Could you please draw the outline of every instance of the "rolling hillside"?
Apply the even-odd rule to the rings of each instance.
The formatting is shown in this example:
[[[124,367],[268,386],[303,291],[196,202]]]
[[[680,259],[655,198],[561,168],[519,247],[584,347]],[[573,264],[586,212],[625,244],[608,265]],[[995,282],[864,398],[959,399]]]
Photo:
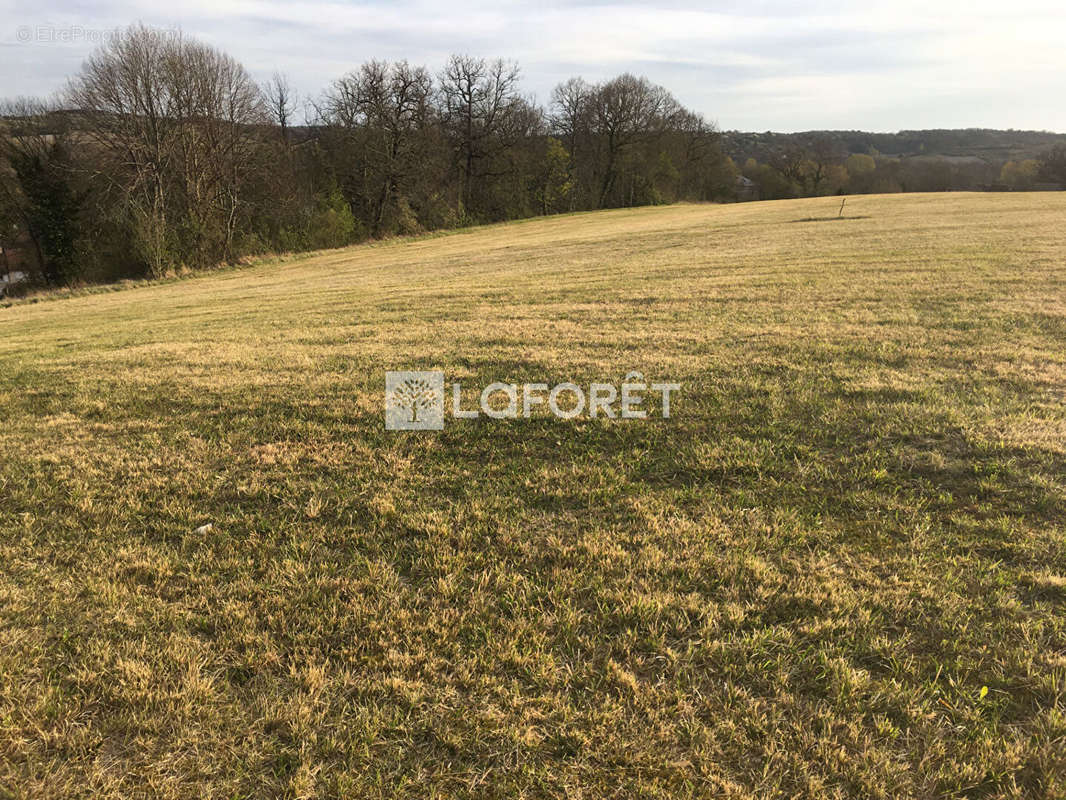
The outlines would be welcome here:
[[[1064,797],[1066,781],[1066,194],[856,196],[838,221],[839,199],[644,208],[548,218],[327,252],[164,283],[0,307],[0,798],[350,797],[725,797]],[[384,430],[385,371],[440,370],[470,393],[491,383],[621,383],[629,372],[680,384],[668,419],[554,419],[541,405],[530,419],[448,419],[439,433]]]

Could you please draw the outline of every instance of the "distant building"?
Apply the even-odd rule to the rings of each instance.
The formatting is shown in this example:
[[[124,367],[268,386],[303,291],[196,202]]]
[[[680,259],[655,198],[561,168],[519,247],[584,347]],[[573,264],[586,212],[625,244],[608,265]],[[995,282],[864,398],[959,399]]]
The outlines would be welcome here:
[[[16,237],[15,241],[6,246],[0,246],[0,287],[11,285],[27,278],[31,267],[30,251],[31,240],[24,234]]]
[[[758,184],[745,176],[738,174],[735,184],[735,193],[738,202],[757,200],[759,196]]]
[[[26,273],[19,271],[12,271],[8,272],[2,271],[4,268],[0,266],[0,298],[5,295],[9,287],[27,279]]]
[[[22,236],[17,239],[14,246],[0,246],[0,296],[4,296],[9,287],[28,278],[29,266],[27,262],[26,237]]]

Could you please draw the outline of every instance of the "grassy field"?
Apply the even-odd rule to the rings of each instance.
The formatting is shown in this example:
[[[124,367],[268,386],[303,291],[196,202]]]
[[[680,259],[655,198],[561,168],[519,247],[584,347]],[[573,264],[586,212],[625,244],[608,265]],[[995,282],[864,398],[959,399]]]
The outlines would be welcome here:
[[[139,288],[0,308],[0,798],[488,797],[1066,798],[1066,194],[852,197],[840,222],[835,199],[650,208],[545,219],[337,251]],[[442,368],[451,382],[619,382],[631,370],[682,384],[669,420],[449,420],[443,433],[384,431],[384,370]]]

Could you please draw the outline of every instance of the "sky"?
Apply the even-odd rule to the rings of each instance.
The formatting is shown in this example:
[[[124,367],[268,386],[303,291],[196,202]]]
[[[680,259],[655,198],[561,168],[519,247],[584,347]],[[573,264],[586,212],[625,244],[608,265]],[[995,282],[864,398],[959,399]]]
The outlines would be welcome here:
[[[546,104],[553,85],[577,74],[594,83],[628,70],[669,88],[680,101],[726,130],[793,131],[823,129],[900,130],[977,127],[1066,131],[1066,6],[1062,0],[900,0],[889,2],[726,0],[719,2],[530,2],[514,0],[355,2],[337,0],[41,0],[0,0],[0,97],[46,95],[60,89],[103,38],[133,22],[180,31],[233,54],[261,81],[277,70],[286,74],[304,100],[313,100],[332,81],[369,59],[406,60],[438,71],[451,52],[518,60],[525,90]]]

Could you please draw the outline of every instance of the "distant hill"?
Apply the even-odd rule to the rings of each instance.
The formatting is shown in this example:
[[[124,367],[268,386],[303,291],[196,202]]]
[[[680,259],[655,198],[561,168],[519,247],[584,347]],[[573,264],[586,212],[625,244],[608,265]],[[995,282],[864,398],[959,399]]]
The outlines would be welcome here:
[[[998,165],[1007,161],[1037,158],[1058,144],[1066,146],[1066,134],[1042,131],[971,129],[936,129],[890,133],[874,133],[862,131],[810,131],[793,133],[726,131],[722,133],[723,151],[741,166],[749,157],[765,163],[770,154],[793,145],[809,145],[817,141],[831,141],[833,151],[845,157],[851,154],[876,154],[886,157],[914,158],[925,157],[959,164],[977,161]],[[77,130],[83,125],[84,112],[73,110],[50,111],[43,126],[39,118],[35,123],[35,133]],[[319,130],[316,125],[290,127],[290,134],[297,143],[314,138]],[[18,133],[22,119],[10,115],[2,118]]]
[[[770,132],[758,133],[727,131],[722,134],[724,151],[740,165],[750,157],[764,162],[771,152],[793,145],[829,140],[841,154],[876,153],[886,156],[939,158],[950,161],[979,159],[988,163],[1000,163],[1012,160],[1036,158],[1056,145],[1066,145],[1066,134],[1037,131],[978,129],[937,129],[918,131],[901,131],[897,133],[872,133],[860,131],[811,131],[791,134]]]

